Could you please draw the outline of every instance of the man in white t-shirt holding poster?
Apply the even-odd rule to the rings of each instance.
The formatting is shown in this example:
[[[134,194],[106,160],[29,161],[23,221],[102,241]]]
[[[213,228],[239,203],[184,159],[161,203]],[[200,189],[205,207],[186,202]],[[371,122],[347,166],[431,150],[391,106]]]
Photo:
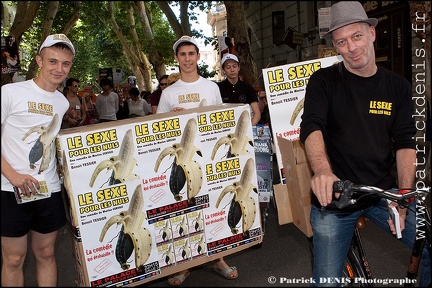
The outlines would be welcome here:
[[[180,75],[180,79],[162,91],[161,98],[155,114],[178,111],[194,108],[201,106],[214,105],[218,105],[223,103],[218,85],[215,83],[202,77],[198,73],[197,63],[200,58],[198,43],[191,36],[183,36],[172,46],[175,54],[175,60],[179,63]],[[214,263],[213,269],[227,279],[231,280],[238,277],[238,272],[236,267],[227,265],[223,258],[218,258]],[[175,286],[180,285],[190,274],[190,270],[184,270],[173,275],[168,279],[168,283]]]

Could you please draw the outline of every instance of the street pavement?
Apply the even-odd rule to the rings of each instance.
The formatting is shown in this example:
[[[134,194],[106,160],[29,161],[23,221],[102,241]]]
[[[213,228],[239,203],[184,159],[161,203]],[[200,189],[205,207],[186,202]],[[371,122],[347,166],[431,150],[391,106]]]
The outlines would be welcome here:
[[[192,269],[190,276],[186,278],[182,286],[187,287],[309,287],[308,279],[311,275],[311,256],[308,239],[293,223],[282,225],[278,224],[276,207],[270,205],[265,234],[262,243],[225,257],[227,264],[238,267],[239,277],[234,280],[227,280],[212,270],[212,263],[208,262]],[[367,222],[366,227],[361,231],[365,248],[371,266],[372,274],[378,279],[404,279],[409,261],[410,250],[390,235],[377,228],[373,223]],[[57,243],[58,275],[58,287],[64,287],[76,286],[76,274],[70,236],[65,226],[60,231]],[[30,287],[36,287],[34,259],[29,246],[29,253],[24,265],[24,272],[26,281],[25,286]],[[165,277],[139,285],[143,287],[169,287]],[[276,284],[270,284],[268,280],[272,276],[276,278]],[[386,285],[378,283],[375,287],[392,287],[392,285]]]

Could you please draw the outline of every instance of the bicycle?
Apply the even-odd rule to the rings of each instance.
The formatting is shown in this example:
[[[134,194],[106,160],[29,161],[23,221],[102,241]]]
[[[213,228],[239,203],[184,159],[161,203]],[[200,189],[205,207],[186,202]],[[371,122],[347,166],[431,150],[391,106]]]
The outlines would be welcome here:
[[[332,202],[337,208],[341,209],[353,204],[359,199],[354,197],[363,197],[369,195],[378,195],[383,198],[396,202],[401,207],[406,209],[409,205],[408,199],[415,198],[416,202],[417,221],[419,224],[416,232],[416,236],[407,270],[405,287],[414,287],[417,278],[421,255],[427,239],[429,253],[431,256],[431,216],[425,204],[426,198],[430,193],[430,187],[425,189],[403,189],[409,191],[404,194],[397,194],[399,189],[384,190],[376,187],[365,185],[355,184],[348,180],[343,180],[334,182],[333,189],[335,193],[341,193],[339,199]],[[354,283],[362,287],[373,287],[373,279],[369,263],[364,249],[359,231],[358,221],[355,227],[350,247],[347,256],[347,261],[345,266],[344,275],[351,280],[346,282],[352,287]],[[357,279],[362,279],[362,281],[354,281]],[[362,220],[363,215],[358,219]]]

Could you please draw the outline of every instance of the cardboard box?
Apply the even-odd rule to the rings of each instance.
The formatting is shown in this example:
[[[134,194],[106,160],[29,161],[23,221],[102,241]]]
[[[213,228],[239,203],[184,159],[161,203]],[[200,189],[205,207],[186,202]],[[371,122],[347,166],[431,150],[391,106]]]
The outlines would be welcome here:
[[[311,200],[312,193],[310,183],[312,175],[312,171],[306,156],[303,143],[298,140],[289,140],[278,136],[278,142],[281,153],[286,179],[286,184],[293,217],[293,223],[308,237],[314,236],[310,222]]]
[[[293,219],[291,207],[287,186],[284,184],[279,183],[274,185],[273,186],[274,195],[276,203],[278,215],[278,221],[279,225],[281,225],[288,224],[293,222]]]

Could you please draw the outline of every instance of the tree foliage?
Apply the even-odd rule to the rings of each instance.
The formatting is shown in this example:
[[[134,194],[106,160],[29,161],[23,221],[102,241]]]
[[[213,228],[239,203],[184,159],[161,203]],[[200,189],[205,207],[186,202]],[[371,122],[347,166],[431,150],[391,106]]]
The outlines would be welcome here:
[[[77,1],[73,2],[59,1],[9,1],[17,5],[17,12],[12,27],[2,27],[2,37],[9,35],[15,35],[23,56],[21,62],[24,76],[28,79],[36,76],[38,68],[34,60],[40,45],[48,34],[59,33],[65,33],[74,44],[77,53],[74,59],[74,64],[70,72],[70,76],[80,79],[81,83],[88,83],[98,87],[99,68],[113,68],[122,69],[124,82],[128,75],[136,75],[140,90],[151,90],[152,86],[151,78],[157,78],[166,73],[165,65],[174,65],[172,45],[181,35],[189,35],[204,39],[204,44],[213,44],[217,43],[216,37],[204,36],[201,29],[192,29],[190,24],[198,21],[197,15],[198,11],[207,11],[211,5],[213,1]],[[208,67],[201,66],[199,70],[201,74],[211,77],[216,72],[207,72]],[[11,75],[2,75],[2,84],[11,82]],[[247,39],[246,34],[242,37],[235,36],[235,39]]]

